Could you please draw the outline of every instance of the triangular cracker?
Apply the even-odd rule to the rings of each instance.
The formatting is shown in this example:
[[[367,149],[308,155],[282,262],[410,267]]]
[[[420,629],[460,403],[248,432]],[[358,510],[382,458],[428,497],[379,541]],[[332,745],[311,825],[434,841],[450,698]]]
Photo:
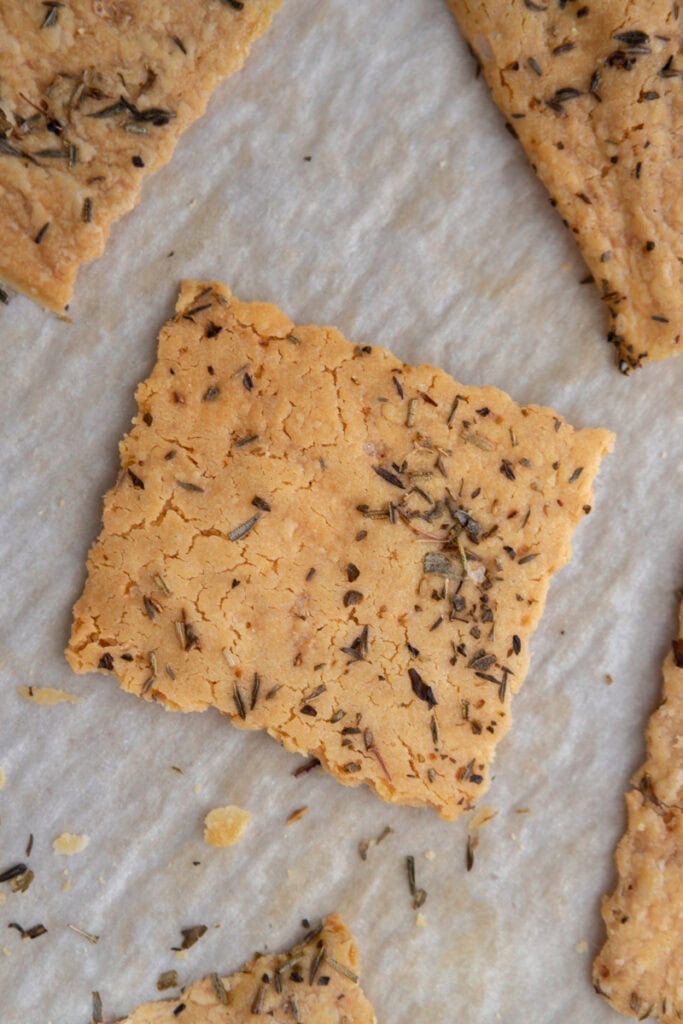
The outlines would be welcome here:
[[[594,963],[594,986],[619,1012],[644,1020],[651,1017],[667,1024],[683,1020],[683,610],[682,606],[677,639],[664,663],[662,702],[650,719],[647,732],[647,761],[633,778],[634,789],[627,796],[628,826],[615,854],[619,882],[613,894],[603,900],[602,913],[609,938]]]
[[[246,1024],[261,1017],[288,1024],[377,1024],[372,1007],[358,985],[359,960],[355,943],[340,917],[332,915],[325,919],[321,930],[287,953],[275,956],[258,956],[236,974],[229,976],[213,975],[190,986],[175,999],[142,1004],[119,1024]]]
[[[242,66],[253,41],[264,31],[281,0],[176,0],[171,4],[157,0],[71,0],[67,3],[13,2],[0,4],[0,280],[61,314],[70,301],[79,266],[102,254],[113,222],[137,204],[145,177],[169,161],[179,136],[204,110],[214,87]]]
[[[198,710],[214,705],[243,728],[266,729],[288,749],[315,756],[343,783],[367,782],[387,801],[433,805],[447,818],[468,809],[487,787],[494,746],[509,727],[510,699],[526,675],[530,635],[540,618],[550,578],[569,559],[572,530],[590,509],[593,478],[613,438],[603,430],[574,430],[550,409],[518,406],[500,390],[462,386],[438,369],[406,366],[384,349],[350,345],[334,328],[298,327],[272,305],[241,303],[220,285],[185,283],[173,319],[161,332],[157,365],[138,391],[139,414],[121,447],[122,473],[105,500],[103,532],[89,555],[86,589],[76,605],[68,659],[76,671],[113,671],[125,689],[173,709]]]
[[[683,122],[683,18],[679,4],[664,0],[602,0],[592,3],[570,0],[448,0],[452,10],[477,57],[494,98],[577,241],[611,314],[608,338],[617,348],[620,368],[626,373],[648,359],[659,359],[681,350],[683,327],[683,162],[681,158],[681,126]]]

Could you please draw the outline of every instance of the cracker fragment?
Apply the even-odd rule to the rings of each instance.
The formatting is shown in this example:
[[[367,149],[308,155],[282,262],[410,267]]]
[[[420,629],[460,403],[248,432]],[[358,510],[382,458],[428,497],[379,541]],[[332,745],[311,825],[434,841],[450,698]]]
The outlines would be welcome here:
[[[56,312],[63,313],[70,301],[79,267],[102,254],[113,222],[137,205],[144,178],[169,161],[180,135],[205,109],[211,93],[221,81],[241,67],[254,40],[265,31],[281,0],[248,0],[240,4],[217,0],[176,0],[171,4],[155,0],[138,3],[128,0],[70,0],[66,4],[11,0],[0,7],[0,279]]]
[[[619,369],[627,373],[649,359],[660,359],[680,351],[683,328],[683,177],[680,144],[683,121],[683,19],[678,4],[665,0],[605,0],[590,4],[519,0],[448,0],[451,8],[476,56],[496,103],[508,121],[507,126],[521,142],[560,214],[575,237],[606,304],[610,319],[608,340],[617,347]]]
[[[300,1021],[306,1024],[376,1024],[376,1016],[358,984],[359,960],[355,942],[338,915],[330,915],[323,923],[322,929],[289,952],[275,956],[258,956],[233,976],[212,975],[190,986],[173,1000],[149,1003],[140,1006],[118,1024],[175,1024],[179,1018],[186,1024],[242,1024],[260,1017],[290,1022]]]
[[[618,878],[615,892],[603,899],[602,912],[608,938],[594,964],[594,986],[619,1012],[643,1020],[651,1017],[667,1024],[683,1020],[683,605],[679,619],[678,637],[664,663],[662,701],[650,719],[647,731],[647,761],[631,780],[635,788],[626,795],[628,827],[617,848],[615,856]]]
[[[70,856],[80,853],[88,846],[90,840],[88,834],[74,834],[65,832],[54,839],[52,844],[54,853],[59,855]]]
[[[384,800],[432,807],[453,819],[486,791],[495,744],[509,727],[510,701],[526,675],[530,636],[540,617],[550,578],[569,559],[572,530],[590,509],[593,478],[613,439],[605,430],[575,430],[549,409],[518,406],[500,390],[464,387],[432,367],[409,368],[383,349],[352,345],[332,328],[297,326],[270,304],[241,302],[219,284],[184,283],[174,319],[161,331],[157,366],[137,391],[139,414],[120,448],[123,470],[104,502],[104,530],[89,554],[86,588],[76,607],[67,658],[75,671],[112,671],[126,690],[175,710],[201,710],[214,705],[241,728],[265,729],[288,749],[315,757],[343,784],[369,783]]]
[[[252,815],[247,811],[235,805],[230,805],[212,809],[205,817],[204,841],[209,845],[220,847],[227,847],[236,844],[244,835],[251,821]]]
[[[30,703],[39,706],[53,706],[58,704],[67,703],[75,704],[81,702],[81,697],[56,688],[48,687],[25,686],[17,688],[18,694]]]

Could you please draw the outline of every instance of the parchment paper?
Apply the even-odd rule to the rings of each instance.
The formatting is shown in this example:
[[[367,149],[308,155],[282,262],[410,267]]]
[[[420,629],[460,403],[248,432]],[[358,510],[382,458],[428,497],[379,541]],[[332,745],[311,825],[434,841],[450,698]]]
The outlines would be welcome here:
[[[289,0],[241,73],[218,91],[207,116],[183,138],[172,164],[147,183],[141,207],[117,226],[105,257],[81,274],[69,326],[18,297],[0,314],[2,566],[0,760],[8,781],[0,793],[0,870],[21,859],[30,832],[36,837],[30,861],[36,880],[0,909],[0,1024],[77,1024],[89,1020],[91,989],[100,991],[108,1021],[154,995],[159,971],[176,968],[183,983],[214,970],[236,969],[255,949],[282,949],[302,935],[300,922],[339,909],[360,940],[365,987],[383,1024],[609,1024],[619,1018],[591,991],[590,960],[602,938],[598,899],[613,884],[612,851],[624,823],[623,792],[643,753],[643,723],[657,701],[661,662],[674,632],[676,587],[683,581],[681,358],[621,378],[605,342],[603,309],[573,244],[496,111],[442,0]],[[122,693],[110,679],[73,676],[61,657],[89,546],[99,531],[101,496],[116,478],[117,442],[130,423],[134,387],[153,366],[157,330],[168,316],[182,275],[223,279],[242,298],[274,301],[299,322],[333,323],[356,343],[388,346],[407,362],[431,361],[467,383],[498,384],[520,401],[551,404],[576,425],[603,425],[618,432],[618,445],[599,478],[594,513],[579,527],[572,564],[553,582],[526,686],[514,703],[515,729],[500,749],[488,802],[499,814],[482,834],[471,873],[465,870],[466,822],[443,823],[431,813],[385,806],[364,789],[346,790],[319,772],[292,778],[298,760],[261,734],[241,734],[216,714],[176,716]],[[205,847],[200,823],[209,808],[228,803],[243,805],[255,815],[247,838],[229,851]],[[61,687],[83,697],[79,705],[34,708],[16,694],[26,684]],[[407,853],[416,856],[418,884],[427,889],[426,927],[416,927],[404,867]],[[70,859],[53,854],[51,840],[64,831],[89,834],[88,849]],[[182,961],[174,958],[182,927],[203,923],[210,929]],[[395,832],[361,862],[356,844],[387,826]],[[48,934],[23,942],[10,923],[46,925]],[[66,928],[69,922],[101,936],[96,946]],[[309,814],[289,827],[284,818],[304,804]]]

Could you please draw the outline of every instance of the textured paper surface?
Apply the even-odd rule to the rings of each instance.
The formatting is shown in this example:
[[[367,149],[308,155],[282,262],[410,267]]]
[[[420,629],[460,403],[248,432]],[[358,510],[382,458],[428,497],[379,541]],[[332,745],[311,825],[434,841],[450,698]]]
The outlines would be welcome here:
[[[495,110],[444,3],[428,0],[353,5],[334,0],[287,0],[265,40],[258,43],[246,68],[218,92],[206,117],[186,134],[171,164],[146,185],[141,207],[117,226],[105,256],[82,273],[68,326],[18,298],[0,312],[2,375],[0,563],[2,567],[0,765],[7,778],[0,795],[0,870],[21,859],[31,831],[33,885],[0,905],[0,1010],[1,1024],[71,1024],[89,1019],[92,989],[100,991],[107,1020],[154,996],[158,973],[177,968],[181,982],[236,968],[256,950],[283,949],[301,936],[300,920],[339,909],[360,941],[364,988],[385,1024],[608,1023],[620,1019],[591,991],[590,958],[603,940],[597,902],[613,884],[612,853],[624,823],[623,791],[643,755],[643,726],[659,692],[661,662],[675,629],[675,588],[683,582],[681,364],[656,365],[624,380],[614,368],[600,302],[572,243]],[[499,812],[482,833],[471,873],[465,869],[467,822],[440,822],[432,812],[386,807],[364,789],[346,790],[316,772],[292,778],[298,761],[262,735],[241,735],[216,714],[173,716],[128,696],[103,677],[74,677],[63,660],[72,604],[82,587],[86,551],[98,532],[102,493],[116,478],[116,445],[133,412],[133,389],[154,362],[157,330],[168,316],[182,275],[222,279],[243,298],[274,301],[298,322],[333,323],[355,342],[385,345],[410,362],[431,361],[465,382],[502,386],[518,401],[552,404],[576,426],[605,426],[618,432],[617,446],[598,479],[595,509],[577,531],[573,562],[553,582],[526,686],[514,704],[515,727],[499,750],[487,803]],[[204,846],[201,826],[207,810],[230,802],[251,810],[254,822],[241,844],[225,850]],[[15,692],[24,685],[59,687],[84,697],[80,703],[36,708]],[[405,855],[414,854],[427,927],[416,927],[405,874]],[[87,849],[71,858],[56,857],[51,842],[64,831],[90,836]],[[183,961],[175,958],[181,927],[210,926]],[[362,862],[356,844],[387,826],[396,830]],[[46,925],[48,934],[23,942],[11,923]],[[96,946],[66,928],[69,922],[101,936]],[[285,817],[305,804],[309,813],[287,827]]]

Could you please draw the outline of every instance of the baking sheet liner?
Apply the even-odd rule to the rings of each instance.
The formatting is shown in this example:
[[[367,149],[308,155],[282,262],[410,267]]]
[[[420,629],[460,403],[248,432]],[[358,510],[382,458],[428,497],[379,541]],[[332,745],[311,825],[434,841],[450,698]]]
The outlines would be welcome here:
[[[22,859],[31,832],[34,881],[26,893],[6,892],[0,920],[0,1021],[4,1024],[71,1024],[89,1019],[92,989],[100,991],[107,1020],[154,996],[158,973],[176,968],[182,982],[238,966],[255,951],[285,948],[301,935],[301,920],[340,910],[361,944],[364,987],[384,1024],[609,1023],[619,1018],[592,993],[589,963],[602,938],[598,899],[613,884],[612,851],[624,823],[623,791],[643,755],[643,726],[659,694],[660,665],[676,624],[675,588],[683,582],[681,359],[650,366],[626,380],[614,369],[601,304],[571,239],[503,126],[450,15],[441,0],[398,0],[357,5],[334,0],[288,0],[243,70],[218,91],[206,116],[183,137],[172,163],[146,184],[142,206],[115,227],[106,256],[82,272],[67,325],[18,297],[1,310],[0,562],[2,566],[0,762],[7,781],[0,793],[0,869]],[[133,390],[154,364],[157,331],[171,312],[180,277],[223,279],[243,300],[273,300],[298,322],[334,323],[355,343],[385,345],[407,361],[435,363],[466,383],[502,386],[519,401],[551,404],[577,426],[605,426],[618,432],[617,446],[598,479],[595,508],[576,533],[573,562],[553,582],[525,687],[514,703],[515,729],[500,747],[487,804],[497,809],[466,871],[467,821],[442,822],[431,812],[385,806],[364,789],[344,789],[317,771],[293,778],[298,763],[264,735],[241,734],[216,714],[174,715],[124,694],[106,677],[74,677],[61,657],[89,546],[99,531],[101,496],[116,478],[116,444],[134,412]],[[209,809],[229,802],[250,809],[254,819],[245,840],[227,851],[204,846],[201,821]],[[22,685],[59,687],[83,697],[79,704],[34,708],[15,692]],[[415,855],[418,885],[429,892],[418,927],[404,871],[406,855]],[[89,834],[88,848],[71,858],[53,854],[51,841],[63,831]],[[203,938],[178,961],[181,926],[209,925]],[[388,826],[395,830],[361,862],[357,844]],[[23,942],[11,923],[46,925],[48,934]],[[69,922],[101,937],[95,946],[67,928]],[[288,814],[306,804],[307,816],[286,827]]]

